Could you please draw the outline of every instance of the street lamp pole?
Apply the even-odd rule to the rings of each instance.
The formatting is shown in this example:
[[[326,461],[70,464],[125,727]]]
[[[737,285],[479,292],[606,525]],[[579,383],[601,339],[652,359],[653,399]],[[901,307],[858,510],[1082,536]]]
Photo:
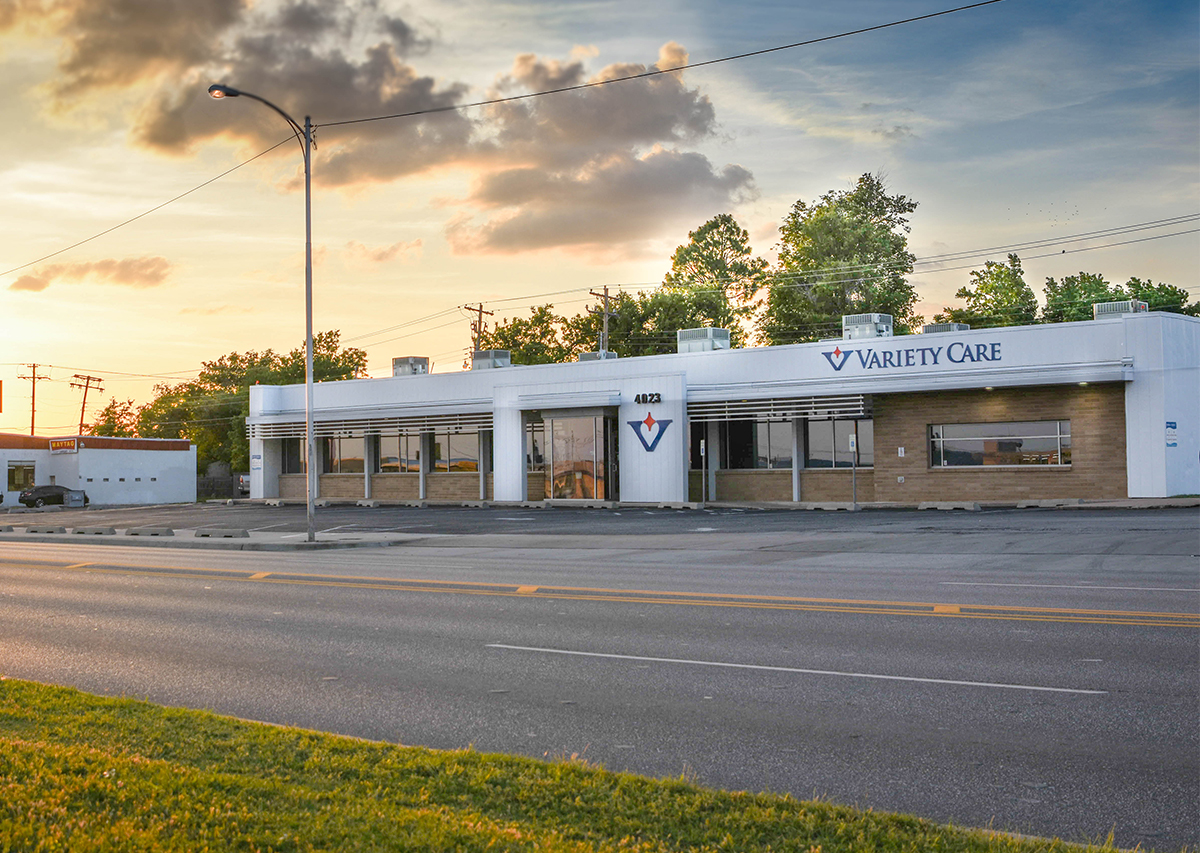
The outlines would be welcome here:
[[[262,97],[221,84],[213,84],[207,91],[215,100],[230,97],[246,97],[260,102],[273,110],[285,119],[300,143],[303,155],[305,179],[305,302],[306,324],[305,367],[305,416],[307,541],[315,542],[315,504],[316,482],[313,412],[314,380],[313,357],[312,259],[311,174],[311,153],[313,142],[311,118],[306,115],[303,128],[285,111]]]

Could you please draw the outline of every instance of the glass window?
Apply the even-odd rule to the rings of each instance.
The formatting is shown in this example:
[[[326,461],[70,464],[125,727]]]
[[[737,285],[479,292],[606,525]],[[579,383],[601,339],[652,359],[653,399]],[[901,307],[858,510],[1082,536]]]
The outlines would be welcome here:
[[[449,471],[478,471],[478,433],[458,433],[445,436],[447,451],[447,462]]]
[[[873,449],[874,444],[873,437],[873,419],[864,419],[856,421],[858,448],[858,466],[863,467],[873,467],[874,456]]]
[[[411,473],[418,472],[419,443],[419,436],[401,435],[394,436],[381,436],[379,440],[378,470],[382,473]]]
[[[545,439],[544,422],[527,423],[526,432],[526,460],[528,472],[545,472]]]
[[[805,468],[832,468],[834,464],[834,434],[833,421],[806,421],[806,445]]]
[[[296,438],[282,439],[282,447],[281,474],[303,474],[306,470],[306,460],[304,450],[304,439]]]
[[[31,462],[8,462],[7,491],[20,491],[32,487],[35,483],[35,465]]]
[[[1038,422],[1015,422],[931,425],[929,429],[930,467],[975,467],[982,466],[1005,467],[1037,465],[1068,466],[1071,460],[1070,421],[1042,421]]]
[[[721,434],[724,459],[722,467],[734,469],[747,469],[754,468],[757,454],[756,440],[757,436],[756,424],[751,421],[730,421],[722,425],[726,427]]]
[[[855,465],[854,455],[848,446],[851,434],[856,436],[858,467],[873,467],[873,419],[806,421],[806,446],[805,468],[849,468]]]
[[[364,445],[363,438],[322,438],[322,473],[364,473],[364,464],[363,453]]]

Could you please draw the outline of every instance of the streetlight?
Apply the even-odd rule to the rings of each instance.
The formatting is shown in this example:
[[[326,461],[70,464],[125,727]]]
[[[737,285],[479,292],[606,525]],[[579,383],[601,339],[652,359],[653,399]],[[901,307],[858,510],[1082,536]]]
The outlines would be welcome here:
[[[303,128],[282,109],[262,97],[221,84],[214,84],[208,88],[209,95],[215,99],[243,96],[260,102],[273,110],[285,119],[302,147],[305,177],[305,226],[306,232],[305,271],[306,345],[305,353],[306,487],[307,541],[315,542],[315,511],[314,504],[315,482],[315,454],[313,420],[313,346],[311,204],[311,150],[313,146],[311,117],[306,116]]]

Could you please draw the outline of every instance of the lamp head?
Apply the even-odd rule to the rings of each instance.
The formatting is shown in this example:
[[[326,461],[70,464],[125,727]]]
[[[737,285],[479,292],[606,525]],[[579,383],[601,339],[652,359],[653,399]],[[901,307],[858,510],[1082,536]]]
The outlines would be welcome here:
[[[208,89],[209,95],[215,99],[222,99],[228,97],[238,97],[241,93],[237,90],[223,84],[213,84]]]

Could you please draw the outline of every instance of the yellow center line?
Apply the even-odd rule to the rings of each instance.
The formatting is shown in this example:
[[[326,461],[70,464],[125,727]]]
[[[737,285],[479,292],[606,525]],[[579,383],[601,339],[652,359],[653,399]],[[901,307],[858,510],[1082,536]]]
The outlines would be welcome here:
[[[212,580],[223,579],[245,582],[383,590],[405,593],[430,593],[522,597],[542,599],[790,611],[1028,621],[1191,628],[1200,628],[1200,614],[1147,611],[1125,611],[952,603],[796,597],[578,587],[552,587],[526,584],[449,581],[263,572],[249,573],[237,570],[163,566],[122,566],[92,563],[61,565],[22,563],[25,567],[58,570],[85,570],[96,573],[134,575]]]

